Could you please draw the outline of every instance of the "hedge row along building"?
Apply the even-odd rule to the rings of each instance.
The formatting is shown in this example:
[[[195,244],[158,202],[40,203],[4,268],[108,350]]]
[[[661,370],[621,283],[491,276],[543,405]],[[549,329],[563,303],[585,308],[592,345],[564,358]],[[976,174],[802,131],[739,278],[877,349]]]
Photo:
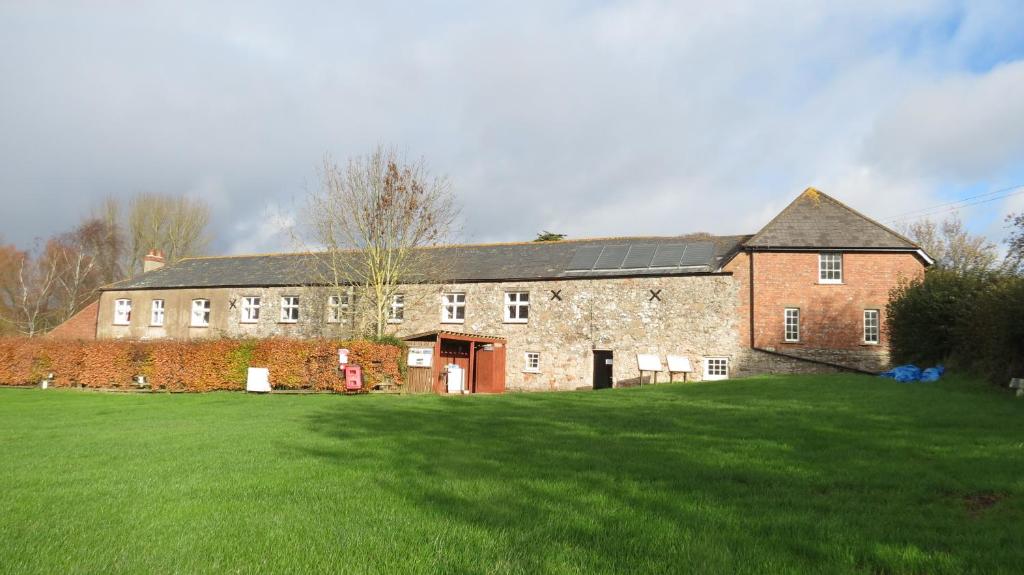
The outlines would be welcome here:
[[[690,379],[718,379],[756,373],[830,370],[840,366],[875,371],[889,364],[885,312],[890,290],[901,281],[920,276],[931,261],[917,244],[819,191],[809,188],[755,235],[732,236],[627,237],[549,242],[449,246],[429,249],[444,266],[444,279],[404,286],[390,306],[389,332],[412,341],[474,335],[487,344],[504,350],[504,389],[547,390],[628,385],[639,380],[636,354],[688,356],[694,369]],[[346,337],[353,331],[349,296],[327,295],[312,277],[311,253],[187,259],[104,289],[97,309],[96,338],[191,339],[218,337]],[[439,348],[441,361],[466,361],[466,350]],[[159,254],[153,254],[150,264],[159,265]]]

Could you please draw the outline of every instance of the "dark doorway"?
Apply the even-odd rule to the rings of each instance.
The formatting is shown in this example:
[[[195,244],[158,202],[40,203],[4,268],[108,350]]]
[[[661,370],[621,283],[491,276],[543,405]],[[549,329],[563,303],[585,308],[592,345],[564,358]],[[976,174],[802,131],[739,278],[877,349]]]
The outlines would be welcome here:
[[[593,389],[604,389],[613,387],[613,352],[609,350],[594,350]]]

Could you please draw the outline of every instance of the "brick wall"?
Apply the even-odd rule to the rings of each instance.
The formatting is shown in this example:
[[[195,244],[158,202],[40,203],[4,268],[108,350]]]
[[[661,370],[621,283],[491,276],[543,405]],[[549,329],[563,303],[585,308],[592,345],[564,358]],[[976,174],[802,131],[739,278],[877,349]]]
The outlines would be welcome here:
[[[99,307],[99,300],[90,304],[69,319],[52,330],[45,337],[52,339],[75,340],[92,340],[96,339],[97,323],[97,319]]]
[[[888,341],[885,317],[885,308],[891,291],[901,280],[921,276],[925,266],[915,255],[908,253],[873,253],[847,252],[843,254],[843,281],[839,284],[821,284],[818,280],[818,252],[756,252],[738,256],[727,266],[742,287],[739,291],[738,312],[741,317],[739,335],[745,344],[750,344],[750,314],[753,307],[753,347],[764,348],[794,355],[875,370],[888,365]],[[865,309],[877,309],[880,313],[880,340],[878,344],[864,343],[863,316]],[[798,342],[786,342],[784,336],[784,308],[800,309],[800,337]],[[750,257],[753,257],[754,302],[750,302]]]

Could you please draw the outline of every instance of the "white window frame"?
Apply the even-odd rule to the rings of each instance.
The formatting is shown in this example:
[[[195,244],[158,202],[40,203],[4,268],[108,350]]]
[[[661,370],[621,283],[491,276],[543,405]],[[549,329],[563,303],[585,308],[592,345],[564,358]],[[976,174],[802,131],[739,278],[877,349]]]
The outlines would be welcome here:
[[[445,292],[441,294],[441,323],[456,324],[461,324],[465,322],[466,304],[466,292]]]
[[[819,252],[819,284],[843,284],[843,254],[840,252],[829,251],[829,252]]]
[[[404,322],[405,297],[405,293],[398,293],[392,295],[391,301],[389,305],[388,318],[388,323],[395,324]]]
[[[863,313],[863,343],[867,345],[878,345],[880,342],[880,332],[881,318],[879,309],[865,309]],[[873,328],[874,332],[874,339],[872,340],[868,338],[869,334],[869,328]],[[873,315],[873,323],[868,319]]]
[[[530,293],[527,291],[509,291],[504,293],[504,323],[528,323],[529,319],[530,305]]]
[[[350,294],[336,294],[328,296],[327,307],[328,310],[326,322],[330,323],[340,323],[344,320],[348,313],[350,304]]]
[[[240,323],[249,324],[258,323],[261,314],[262,300],[262,296],[243,296],[240,312]]]
[[[114,308],[113,325],[130,325],[131,321],[131,316],[132,306],[131,299],[121,298],[123,299],[116,299],[114,303]]]
[[[789,307],[784,309],[784,341],[792,343],[800,341],[801,334],[800,315],[800,308]],[[791,319],[793,322],[791,326]]]
[[[300,298],[296,295],[281,296],[280,303],[280,323],[297,323],[301,317],[300,312]]]
[[[154,327],[162,327],[165,323],[165,312],[166,304],[164,299],[153,299],[151,305],[151,312],[150,325]]]
[[[523,371],[527,373],[540,373],[540,352],[528,351],[524,353],[524,367]]]
[[[726,357],[704,357],[702,360],[702,380],[707,381],[725,380],[729,378],[729,359]],[[718,369],[724,365],[724,374]]]
[[[208,327],[210,323],[211,309],[211,303],[209,299],[200,299],[192,299],[190,318],[190,327]]]

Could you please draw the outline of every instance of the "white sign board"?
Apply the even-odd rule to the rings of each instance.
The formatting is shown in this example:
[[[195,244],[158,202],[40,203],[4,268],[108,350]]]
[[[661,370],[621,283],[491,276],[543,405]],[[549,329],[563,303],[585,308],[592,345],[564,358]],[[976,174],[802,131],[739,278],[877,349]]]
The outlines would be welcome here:
[[[271,387],[269,381],[269,368],[255,368],[249,367],[246,386],[246,392],[271,392]]]
[[[349,349],[341,348],[336,351],[338,351],[338,357],[339,365],[346,365],[348,362]]]
[[[676,373],[691,373],[693,370],[690,362],[687,356],[667,355],[668,370],[671,372]]]
[[[638,367],[640,371],[660,371],[663,370],[659,355],[641,354],[637,354]]]
[[[407,365],[411,367],[432,367],[434,348],[409,348]]]

